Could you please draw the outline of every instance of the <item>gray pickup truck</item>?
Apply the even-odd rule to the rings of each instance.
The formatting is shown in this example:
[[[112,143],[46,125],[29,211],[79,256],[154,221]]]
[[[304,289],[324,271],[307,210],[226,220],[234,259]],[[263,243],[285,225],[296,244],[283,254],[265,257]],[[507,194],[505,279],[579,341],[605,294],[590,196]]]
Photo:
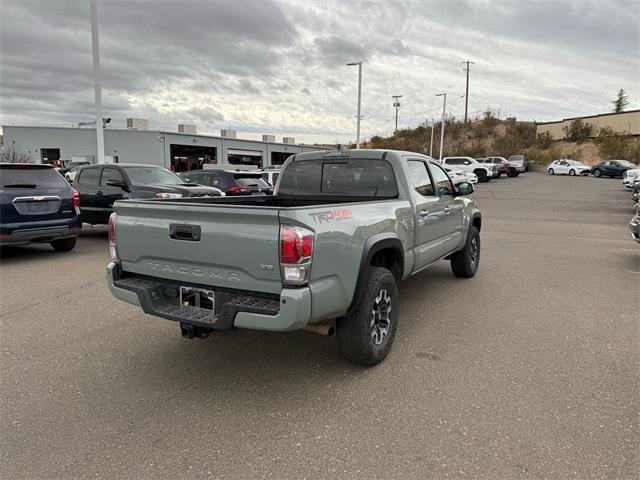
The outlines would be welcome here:
[[[109,241],[112,260],[107,269],[108,286],[115,297],[141,307],[148,314],[179,322],[183,337],[206,337],[211,330],[226,330],[234,327],[278,331],[306,329],[331,335],[335,329],[340,353],[347,359],[362,365],[373,365],[384,359],[390,350],[399,321],[398,282],[442,259],[450,260],[454,275],[471,278],[477,272],[480,256],[481,215],[471,197],[473,186],[467,182],[454,186],[444,170],[429,157],[409,152],[374,150],[339,150],[296,154],[285,162],[273,196],[136,200],[117,201],[109,226]]]

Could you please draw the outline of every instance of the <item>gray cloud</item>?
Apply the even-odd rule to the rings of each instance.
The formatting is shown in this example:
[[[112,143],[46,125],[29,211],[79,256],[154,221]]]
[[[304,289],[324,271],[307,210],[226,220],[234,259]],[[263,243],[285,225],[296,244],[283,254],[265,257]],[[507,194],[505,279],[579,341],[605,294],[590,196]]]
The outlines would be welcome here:
[[[481,110],[488,106],[522,118],[549,119],[607,111],[618,88],[627,89],[637,109],[640,91],[637,80],[640,76],[640,5],[632,0],[537,1],[531,2],[454,0],[354,1],[255,0],[179,1],[111,0],[98,2],[105,114],[114,117],[114,125],[123,124],[126,116],[148,117],[154,127],[173,128],[182,120],[198,124],[199,131],[214,131],[231,121],[234,128],[252,135],[267,132],[295,134],[299,139],[332,141],[353,139],[357,74],[344,63],[363,60],[363,130],[366,135],[391,131],[393,120],[392,94],[402,94],[401,125],[409,125],[440,114],[441,104],[435,93],[449,91],[449,112],[460,116],[465,81],[460,62],[468,58],[477,62],[471,69],[470,111]],[[0,21],[0,123],[67,125],[92,118],[94,108],[89,9],[87,0],[3,0]]]

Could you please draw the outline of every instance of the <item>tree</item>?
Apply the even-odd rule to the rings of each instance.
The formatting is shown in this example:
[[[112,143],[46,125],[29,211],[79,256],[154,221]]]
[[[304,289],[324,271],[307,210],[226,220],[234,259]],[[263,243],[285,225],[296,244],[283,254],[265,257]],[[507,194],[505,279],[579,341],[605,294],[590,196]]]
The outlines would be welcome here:
[[[623,89],[620,89],[617,95],[617,98],[612,102],[614,106],[614,112],[619,113],[623,111],[628,106],[629,102],[629,97],[625,93]]]
[[[15,149],[15,147],[11,146],[8,146],[0,148],[0,162],[5,163],[28,163],[33,161],[30,155]]]

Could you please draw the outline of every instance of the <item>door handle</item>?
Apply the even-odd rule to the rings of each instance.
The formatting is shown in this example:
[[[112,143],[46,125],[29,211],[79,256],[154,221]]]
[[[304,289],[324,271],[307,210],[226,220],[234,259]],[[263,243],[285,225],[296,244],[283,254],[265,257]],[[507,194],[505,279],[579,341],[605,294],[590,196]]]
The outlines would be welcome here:
[[[96,195],[103,195],[103,192],[99,190],[97,192],[96,190]]]

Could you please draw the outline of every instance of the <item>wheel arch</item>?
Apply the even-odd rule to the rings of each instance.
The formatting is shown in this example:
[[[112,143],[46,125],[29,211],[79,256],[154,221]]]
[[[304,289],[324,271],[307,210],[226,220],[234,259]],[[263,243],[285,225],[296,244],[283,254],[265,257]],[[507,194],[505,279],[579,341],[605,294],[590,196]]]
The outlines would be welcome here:
[[[400,239],[394,233],[384,233],[371,236],[365,243],[362,254],[355,288],[352,301],[346,313],[347,316],[358,306],[362,297],[362,289],[366,279],[366,272],[368,267],[373,266],[379,266],[389,269],[397,281],[403,278],[404,270],[404,248]]]

